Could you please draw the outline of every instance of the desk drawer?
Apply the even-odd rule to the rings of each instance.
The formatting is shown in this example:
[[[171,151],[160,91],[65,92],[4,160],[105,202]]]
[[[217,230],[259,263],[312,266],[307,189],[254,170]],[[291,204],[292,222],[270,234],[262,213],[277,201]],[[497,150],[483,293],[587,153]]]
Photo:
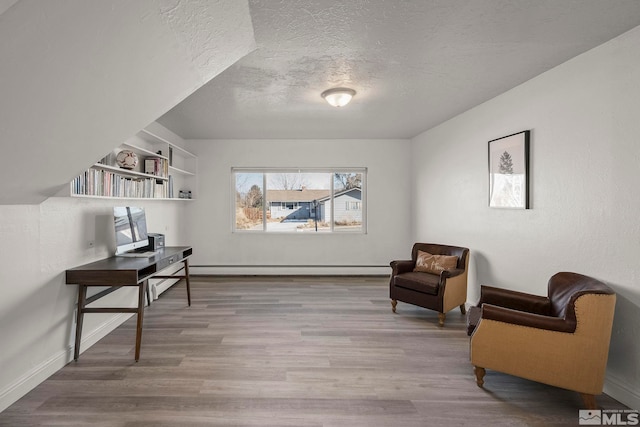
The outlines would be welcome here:
[[[174,254],[162,260],[158,261],[158,266],[156,270],[156,271],[160,271],[177,262],[181,261],[184,257],[182,253],[177,253],[179,254]]]
[[[157,267],[156,271],[159,272],[164,269],[170,265],[180,261],[182,260],[182,255],[180,254],[175,254],[170,257],[163,259],[157,263]]]

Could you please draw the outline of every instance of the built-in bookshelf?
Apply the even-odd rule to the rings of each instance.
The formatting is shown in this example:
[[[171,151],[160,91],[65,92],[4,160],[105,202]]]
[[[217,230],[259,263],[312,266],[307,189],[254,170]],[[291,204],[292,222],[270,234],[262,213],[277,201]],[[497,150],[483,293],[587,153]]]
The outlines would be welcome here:
[[[186,200],[195,198],[197,167],[197,157],[172,141],[183,141],[179,137],[155,122],[150,125],[109,153],[70,183],[70,192],[73,197],[172,199]],[[137,164],[131,169],[122,168],[117,163],[117,155],[123,150],[131,150],[138,158]]]
[[[165,178],[158,178],[154,176],[143,177],[144,174],[123,174],[120,170],[107,165],[102,165],[93,167],[74,179],[71,184],[73,195],[79,195],[105,197],[132,198],[170,198],[169,180]]]

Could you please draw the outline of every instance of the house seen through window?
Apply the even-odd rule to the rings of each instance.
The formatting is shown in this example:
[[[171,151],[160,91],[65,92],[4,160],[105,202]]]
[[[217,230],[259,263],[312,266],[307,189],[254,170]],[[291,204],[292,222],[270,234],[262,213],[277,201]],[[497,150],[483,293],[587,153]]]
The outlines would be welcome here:
[[[234,186],[234,231],[259,232],[312,233],[350,232],[365,233],[365,193],[366,168],[315,170],[300,170],[246,169],[234,168],[231,173]]]

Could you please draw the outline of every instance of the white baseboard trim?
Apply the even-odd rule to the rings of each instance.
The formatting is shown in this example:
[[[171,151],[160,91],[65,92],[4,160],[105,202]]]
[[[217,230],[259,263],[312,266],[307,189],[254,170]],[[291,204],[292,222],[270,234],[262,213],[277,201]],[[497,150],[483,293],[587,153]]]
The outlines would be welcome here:
[[[604,393],[632,409],[640,410],[640,390],[637,389],[638,384],[630,384],[622,379],[612,375],[607,375],[604,386]]]
[[[190,274],[197,275],[339,275],[373,275],[377,276],[384,275],[390,275],[391,271],[390,266],[377,266],[373,265],[365,266],[307,266],[303,265],[299,266],[269,266],[265,265],[257,266],[218,266],[196,265],[190,267]]]
[[[0,392],[0,412],[3,411],[56,372],[64,367],[73,356],[73,349],[70,347],[65,350],[59,352],[50,358],[34,368]]]
[[[24,375],[4,389],[0,391],[0,412],[3,411],[41,383],[73,360],[73,344],[69,344],[65,350],[60,351],[47,360],[36,366]],[[116,314],[111,318],[100,325],[84,337],[81,343],[81,352],[89,348],[133,315],[130,313],[124,313],[120,314]]]

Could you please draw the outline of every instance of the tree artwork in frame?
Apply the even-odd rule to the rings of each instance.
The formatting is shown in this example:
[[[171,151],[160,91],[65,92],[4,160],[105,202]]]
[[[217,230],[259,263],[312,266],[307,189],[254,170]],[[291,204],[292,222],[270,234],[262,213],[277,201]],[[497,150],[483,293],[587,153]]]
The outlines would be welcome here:
[[[489,206],[493,208],[522,209],[529,209],[529,145],[530,131],[526,130],[515,134],[489,141]]]

